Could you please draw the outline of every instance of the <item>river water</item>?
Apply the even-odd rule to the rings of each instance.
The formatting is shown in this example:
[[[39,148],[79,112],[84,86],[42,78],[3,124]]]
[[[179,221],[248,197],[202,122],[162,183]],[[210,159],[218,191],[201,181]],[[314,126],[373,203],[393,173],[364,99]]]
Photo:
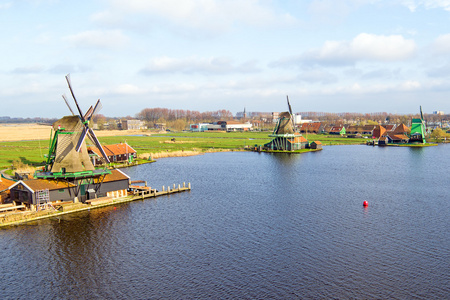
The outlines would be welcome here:
[[[406,148],[358,146],[330,146],[319,152],[297,155],[242,152],[215,153],[191,157],[161,159],[154,163],[123,170],[133,178],[147,180],[152,187],[159,188],[176,183],[191,182],[193,191],[65,216],[0,230],[0,295],[2,299],[203,299],[207,298],[220,299],[363,299],[450,299],[450,225],[449,145],[425,148]],[[364,199],[370,203],[366,209],[362,204]]]

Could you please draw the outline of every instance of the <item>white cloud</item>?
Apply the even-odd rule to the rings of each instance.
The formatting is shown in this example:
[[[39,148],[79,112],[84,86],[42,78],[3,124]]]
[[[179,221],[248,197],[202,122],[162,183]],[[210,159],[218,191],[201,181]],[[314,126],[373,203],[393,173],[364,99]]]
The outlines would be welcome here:
[[[372,61],[389,62],[406,60],[412,57],[415,53],[416,49],[415,41],[406,39],[400,35],[390,35],[390,36],[361,33],[350,41],[326,41],[322,47],[318,49],[312,49],[296,57],[284,59],[271,64],[270,66],[282,66],[291,65],[294,63],[305,65],[311,64],[330,65],[351,65],[359,61]]]
[[[7,2],[5,3],[1,3],[0,6],[0,10],[4,9],[8,9],[12,7],[12,3],[11,2]]]
[[[446,78],[450,77],[450,62],[439,67],[432,68],[427,71],[428,76],[438,78]]]
[[[411,40],[407,40],[400,35],[392,35],[388,36],[363,33],[357,36],[349,45],[349,49],[355,56],[363,59],[385,61],[391,61],[404,60],[411,57],[414,53],[416,49],[415,41]]]
[[[17,74],[31,74],[42,73],[45,69],[43,65],[34,65],[30,66],[22,67],[15,68],[12,72],[12,73]]]
[[[113,89],[113,93],[128,95],[135,95],[144,94],[146,91],[142,89],[135,85],[129,84],[122,84]]]
[[[122,31],[118,30],[101,31],[91,30],[92,31],[87,31],[65,37],[64,40],[70,42],[73,46],[78,47],[87,47],[110,48],[116,48],[122,46],[128,42],[128,37],[123,34]]]
[[[450,34],[446,34],[444,35],[440,35],[434,42],[432,46],[433,46],[433,52],[436,54],[450,54]]]
[[[337,76],[331,73],[324,70],[314,69],[316,70],[309,70],[304,72],[298,76],[298,79],[305,82],[312,83],[317,83],[328,84],[337,82]]]
[[[375,3],[381,0],[338,0],[340,1],[332,0],[312,0],[309,6],[309,11],[314,14],[323,15],[344,16],[357,9],[361,6]]]
[[[200,58],[193,57],[181,59],[167,57],[165,56],[152,59],[145,68],[141,69],[141,73],[149,75],[160,73],[184,73],[191,74],[195,73],[206,74],[215,74],[242,73],[257,72],[256,62],[250,61],[235,66],[230,58],[224,57]]]
[[[271,26],[296,23],[295,18],[287,12],[279,14],[275,12],[274,8],[267,4],[271,2],[256,0],[249,0],[245,1],[237,0],[158,0],[154,1],[140,0],[130,0],[126,1],[114,0],[110,0],[110,9],[106,11],[96,14],[93,19],[107,23],[111,23],[116,17],[123,18],[123,14],[147,16],[147,19],[153,19],[158,18],[183,27],[210,32],[221,32],[231,29],[235,23],[266,27]]]
[[[421,6],[425,7],[425,9],[428,9],[441,8],[445,10],[450,11],[450,1],[448,0],[400,0],[400,3],[405,6],[408,7],[409,10],[413,12],[417,10],[417,8]]]

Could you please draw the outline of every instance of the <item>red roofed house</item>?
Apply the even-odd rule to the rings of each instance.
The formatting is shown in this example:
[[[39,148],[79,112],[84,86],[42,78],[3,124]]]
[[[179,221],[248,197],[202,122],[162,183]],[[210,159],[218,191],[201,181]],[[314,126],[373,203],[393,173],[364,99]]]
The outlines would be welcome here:
[[[321,122],[312,122],[310,123],[304,123],[301,125],[300,132],[303,133],[315,133],[317,134],[322,132],[323,130],[323,126]]]
[[[407,126],[402,123],[403,124],[401,124],[395,128],[393,132],[396,134],[398,134],[409,135],[411,131],[411,128]]]
[[[377,125],[373,131],[372,135],[374,139],[378,139],[382,137],[384,134],[385,136],[386,130],[387,132],[386,128],[380,125]]]
[[[137,156],[137,152],[130,146],[126,143],[122,143],[118,144],[108,145],[103,145],[102,147],[111,162],[132,162]],[[88,147],[88,151],[91,157],[92,162],[94,166],[103,164],[102,155],[97,147]]]
[[[342,125],[337,125],[339,126],[334,126],[330,128],[329,134],[345,135],[346,134],[346,130],[344,126]]]

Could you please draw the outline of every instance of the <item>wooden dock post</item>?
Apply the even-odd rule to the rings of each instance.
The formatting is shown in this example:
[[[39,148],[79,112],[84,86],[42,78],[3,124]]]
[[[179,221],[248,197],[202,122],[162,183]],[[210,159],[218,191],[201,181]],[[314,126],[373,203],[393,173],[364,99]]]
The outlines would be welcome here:
[[[191,183],[189,181],[188,186],[189,191],[191,188]]]

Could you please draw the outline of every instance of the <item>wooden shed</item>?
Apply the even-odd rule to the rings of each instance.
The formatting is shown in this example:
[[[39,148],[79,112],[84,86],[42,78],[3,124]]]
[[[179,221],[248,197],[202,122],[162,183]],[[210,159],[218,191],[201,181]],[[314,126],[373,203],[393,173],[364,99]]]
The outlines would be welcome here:
[[[43,179],[21,180],[10,186],[10,190],[11,200],[19,204],[24,204],[28,207],[33,208],[40,204],[47,202],[67,201],[74,202],[76,198],[78,201],[83,202],[97,198],[106,196],[116,198],[126,196],[129,185],[130,177],[118,169],[113,169],[111,173],[97,178],[81,179],[77,179],[73,183],[66,180],[56,179]]]
[[[30,180],[20,180],[10,187],[10,199],[18,204],[24,204],[29,207],[38,205],[45,202],[68,201],[73,201],[76,194],[76,185],[59,180],[37,179]]]
[[[322,145],[323,146],[321,142],[319,141],[312,141],[314,142],[310,143],[310,149],[322,149]]]

